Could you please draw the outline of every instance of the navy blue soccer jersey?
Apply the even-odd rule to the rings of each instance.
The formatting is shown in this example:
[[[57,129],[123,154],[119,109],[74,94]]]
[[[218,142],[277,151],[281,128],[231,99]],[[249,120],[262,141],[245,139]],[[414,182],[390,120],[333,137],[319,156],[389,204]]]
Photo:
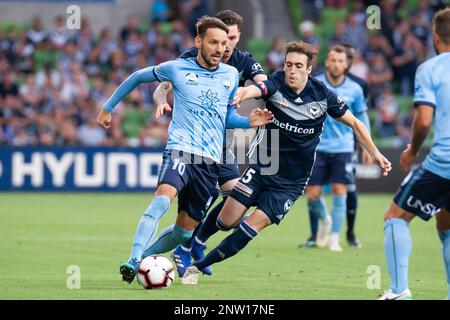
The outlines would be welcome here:
[[[261,74],[265,74],[261,64],[255,61],[252,56],[249,52],[245,51],[235,48],[227,64],[231,65],[237,69],[239,74],[239,86],[244,86],[246,80],[252,80],[257,75]],[[191,47],[180,55],[179,58],[185,59],[191,57],[197,57],[198,51],[197,47]]]
[[[277,173],[291,179],[300,179],[306,175],[309,175],[314,162],[316,148],[320,140],[324,122],[328,113],[334,118],[342,117],[348,108],[344,101],[340,100],[336,94],[331,91],[322,83],[310,76],[303,91],[297,94],[286,85],[284,70],[272,74],[268,80],[260,82],[256,85],[261,91],[262,97],[266,102],[266,106],[273,114],[273,122],[260,129],[250,147],[249,153],[253,154],[255,150],[259,167],[265,167],[266,160],[262,160],[260,156],[269,154],[273,157],[279,157],[279,169]]]

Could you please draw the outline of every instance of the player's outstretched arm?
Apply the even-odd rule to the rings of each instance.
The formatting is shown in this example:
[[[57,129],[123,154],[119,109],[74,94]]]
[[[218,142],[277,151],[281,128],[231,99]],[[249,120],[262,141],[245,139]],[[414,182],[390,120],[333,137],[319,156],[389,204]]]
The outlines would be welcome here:
[[[342,117],[336,118],[336,120],[345,124],[352,128],[357,139],[361,144],[369,153],[374,161],[383,171],[383,175],[386,176],[388,175],[389,171],[391,171],[391,164],[381,153],[378,149],[373,142],[367,127],[350,112],[346,111]]]
[[[233,106],[240,107],[240,102],[243,101],[255,98],[258,98],[262,96],[261,90],[256,86],[254,85],[249,85],[251,86],[243,87],[239,87],[236,92],[231,102],[232,107]]]
[[[155,116],[156,120],[160,120],[159,119],[164,113],[169,112],[172,110],[170,106],[167,101],[167,97],[168,93],[172,90],[172,84],[169,82],[165,81],[158,85],[153,95],[153,99],[156,106],[156,111]]]
[[[110,129],[111,117],[111,113],[116,105],[127,95],[138,86],[142,83],[151,82],[157,80],[154,74],[153,70],[154,66],[141,69],[131,74],[128,78],[124,80],[114,92],[113,94],[106,102],[103,106],[102,109],[97,117],[97,123],[106,129]]]
[[[419,105],[416,107],[416,111],[413,122],[413,134],[411,144],[408,144],[406,149],[401,153],[400,160],[400,165],[405,171],[409,171],[411,168],[412,163],[413,163],[417,156],[420,148],[427,136],[431,127],[433,119],[433,114],[434,110],[431,106],[427,105]]]
[[[242,116],[237,113],[235,106],[230,106],[228,109],[226,119],[226,128],[245,128],[258,127],[270,123],[272,120],[273,114],[268,110],[263,110],[259,108],[253,108],[248,117]]]

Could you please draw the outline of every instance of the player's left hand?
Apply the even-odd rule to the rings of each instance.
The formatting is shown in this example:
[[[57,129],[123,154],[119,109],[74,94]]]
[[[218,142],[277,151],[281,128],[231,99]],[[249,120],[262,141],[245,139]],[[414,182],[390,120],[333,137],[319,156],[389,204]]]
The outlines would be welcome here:
[[[404,171],[410,171],[413,163],[417,156],[417,154],[413,154],[411,148],[411,146],[412,145],[408,144],[405,150],[401,153],[400,158],[400,165]]]
[[[250,126],[253,127],[258,127],[267,124],[271,122],[273,117],[272,112],[266,109],[262,110],[259,108],[254,108],[249,115]]]
[[[383,176],[387,176],[388,175],[392,168],[392,166],[389,160],[386,158],[380,153],[377,153],[373,158],[374,162],[381,168],[383,172]]]

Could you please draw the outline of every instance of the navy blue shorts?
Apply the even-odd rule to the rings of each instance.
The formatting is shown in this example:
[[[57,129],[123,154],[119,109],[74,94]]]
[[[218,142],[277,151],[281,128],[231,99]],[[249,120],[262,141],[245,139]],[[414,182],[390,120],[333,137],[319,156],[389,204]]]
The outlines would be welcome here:
[[[163,154],[163,160],[158,179],[158,186],[162,184],[169,184],[176,188],[178,193],[178,212],[182,210],[187,212],[190,217],[197,221],[201,221],[204,217],[209,207],[216,200],[220,193],[217,180],[217,164],[210,160],[181,151],[166,149]]]
[[[221,186],[227,182],[239,178],[241,175],[234,155],[229,148],[224,147],[223,154],[223,163],[217,164],[218,174],[218,178],[219,186]]]
[[[427,221],[433,216],[440,211],[440,209],[445,208],[450,211],[450,180],[442,178],[420,166],[412,171],[411,171],[403,181],[394,198],[394,202],[401,208],[406,211],[414,214]]]
[[[232,191],[230,196],[248,208],[254,206],[261,210],[268,216],[272,223],[279,224],[297,199],[303,194],[308,180],[309,174],[305,174],[304,178],[293,180],[287,178],[280,175],[261,175],[259,168],[255,165],[246,169],[241,178]]]
[[[328,183],[337,183],[349,185],[354,183],[354,163],[352,159],[353,152],[345,153],[333,153],[317,152],[315,161],[309,183],[309,185],[324,185]]]

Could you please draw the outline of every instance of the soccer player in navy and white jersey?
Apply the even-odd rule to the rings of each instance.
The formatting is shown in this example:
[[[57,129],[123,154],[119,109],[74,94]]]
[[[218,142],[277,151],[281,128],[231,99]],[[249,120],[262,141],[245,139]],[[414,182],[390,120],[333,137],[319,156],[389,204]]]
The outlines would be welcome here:
[[[323,223],[317,235],[317,246],[322,247],[329,245],[330,251],[342,251],[339,241],[339,234],[346,215],[347,185],[354,183],[353,166],[353,155],[355,147],[354,135],[351,128],[331,118],[326,118],[321,140],[317,147],[317,155],[310,181],[306,190],[310,215],[320,217]],[[363,91],[359,84],[347,77],[345,73],[348,68],[347,53],[347,48],[341,45],[334,45],[329,48],[325,62],[326,72],[315,77],[317,80],[321,81],[331,90],[344,100],[350,110],[370,131],[370,127],[366,103]],[[333,200],[331,219],[327,213],[325,203],[321,195],[323,186],[331,181]],[[366,150],[363,150],[363,159],[370,158]],[[333,231],[329,239],[329,231]]]
[[[194,229],[202,219],[209,206],[219,194],[217,187],[216,163],[220,162],[222,155],[222,146],[226,125],[233,127],[240,125],[240,117],[233,109],[228,107],[230,100],[239,85],[238,73],[235,68],[219,62],[226,48],[228,28],[220,19],[204,16],[197,24],[197,35],[194,42],[199,51],[198,56],[187,59],[179,59],[136,71],[123,82],[105,104],[97,119],[98,123],[108,129],[111,121],[111,112],[118,102],[141,83],[156,81],[170,81],[174,87],[175,101],[173,117],[169,127],[169,137],[163,157],[163,162],[159,174],[157,190],[154,198],[141,219],[137,228],[128,262],[121,265],[120,270],[124,281],[132,282],[145,249],[147,255],[167,252],[191,237]],[[158,222],[164,213],[168,211],[171,202],[178,194],[178,212],[176,223],[163,230],[155,241],[149,244],[157,229]],[[270,121],[266,111],[260,111],[261,125]]]
[[[415,109],[415,116],[413,122],[413,136],[411,142],[401,154],[400,159],[400,165],[404,170],[409,171],[418,154],[419,150],[431,127],[434,123],[434,142],[424,162],[410,172],[404,180],[398,190],[390,207],[384,215],[384,248],[390,280],[390,287],[379,300],[401,300],[412,299],[412,295],[408,285],[408,270],[409,258],[412,248],[412,242],[408,225],[415,216],[427,221],[436,215],[437,229],[441,242],[448,287],[447,299],[450,299],[450,7],[436,13],[433,20],[433,43],[438,55],[421,64],[416,71],[414,103]]]
[[[239,14],[230,10],[225,10],[217,13],[215,17],[224,22],[228,28],[228,44],[222,58],[222,62],[235,67],[238,71],[240,77],[238,85],[243,86],[247,80],[251,80],[256,83],[267,79],[261,64],[255,61],[249,52],[243,51],[236,47],[240,39],[241,31],[241,27],[243,20]],[[204,221],[205,226],[204,229],[208,229],[210,225],[215,226],[218,215],[229,194],[238,181],[240,176],[240,172],[234,155],[230,148],[233,138],[233,129],[228,129],[224,143],[223,158],[223,163],[218,163],[218,177],[219,185],[222,195],[222,201],[211,210]],[[172,257],[176,264],[179,275],[183,276],[185,269],[191,264],[191,257],[196,261],[201,259],[204,255],[205,248],[204,243],[206,239],[203,232],[198,233],[201,223],[196,229],[192,238],[186,242],[178,246],[172,253]],[[154,100],[158,107],[156,114],[157,117],[171,109],[167,101],[167,94],[171,87],[169,82],[164,82],[159,85],[154,94]],[[182,54],[179,58],[188,58],[197,56],[199,50],[195,47],[192,47]],[[212,275],[212,268],[207,267],[201,271],[205,274]],[[256,111],[255,108],[250,115],[250,119]]]
[[[234,233],[225,238],[218,246],[210,251],[204,258],[188,267],[182,280],[182,284],[197,284],[200,268],[222,261],[238,253],[262,230],[273,223],[279,224],[294,203],[303,192],[309,180],[315,157],[315,151],[320,139],[323,125],[328,114],[353,128],[358,139],[382,169],[385,176],[391,169],[390,162],[382,155],[373,143],[366,126],[349,112],[345,103],[322,83],[310,77],[312,60],[316,52],[310,44],[290,42],[286,47],[284,71],[272,74],[268,80],[243,88],[239,88],[232,103],[238,103],[244,100],[261,97],[266,101],[266,105],[273,115],[272,122],[261,128],[251,148],[255,153],[257,161],[249,166],[233,189],[217,219],[217,225],[222,230],[229,230],[239,223]],[[274,161],[278,161],[278,170],[274,173],[272,166],[264,155],[269,155]],[[258,207],[242,221],[243,216],[251,205]]]

